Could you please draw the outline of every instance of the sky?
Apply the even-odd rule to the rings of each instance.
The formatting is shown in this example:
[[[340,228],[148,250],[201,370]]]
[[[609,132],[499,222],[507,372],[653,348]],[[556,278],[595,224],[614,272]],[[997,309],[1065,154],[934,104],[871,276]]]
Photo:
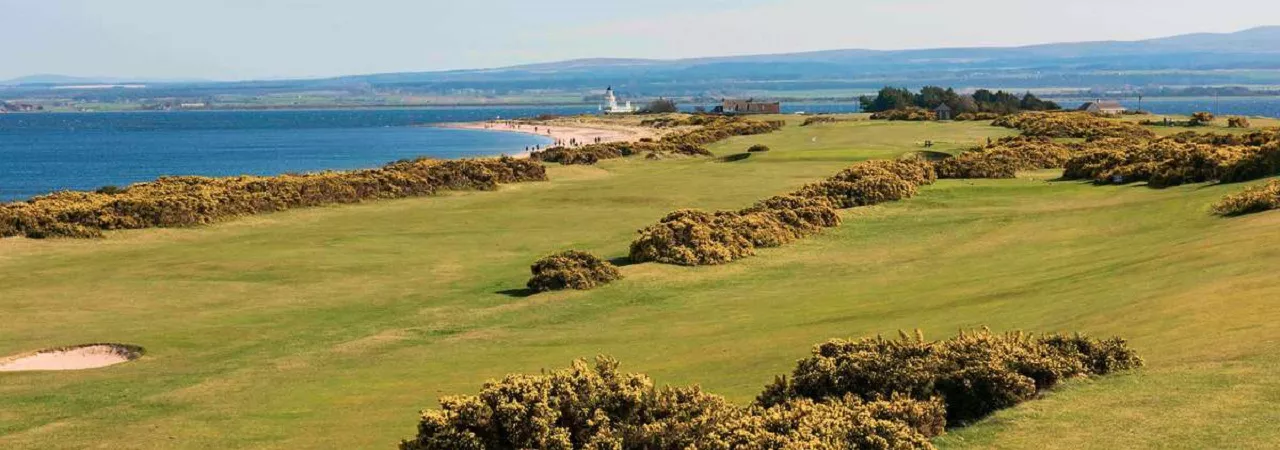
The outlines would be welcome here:
[[[55,74],[96,77],[229,80],[318,77],[357,74],[483,68],[594,57],[681,58],[855,48],[884,49],[1023,45],[1054,42],[1143,39],[1195,32],[1227,32],[1280,23],[1280,2],[1273,0],[1236,0],[1221,8],[1200,0],[963,0],[377,0],[0,0],[0,80],[34,74]]]

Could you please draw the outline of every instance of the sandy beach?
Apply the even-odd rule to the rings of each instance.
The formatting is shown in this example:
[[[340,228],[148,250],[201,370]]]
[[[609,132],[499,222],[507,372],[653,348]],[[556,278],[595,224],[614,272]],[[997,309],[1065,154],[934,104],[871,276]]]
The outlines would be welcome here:
[[[503,121],[452,123],[439,125],[445,128],[510,132],[539,135],[552,139],[555,143],[541,148],[560,146],[572,147],[596,143],[619,142],[632,142],[644,138],[655,138],[660,136],[657,130],[643,127],[598,124],[584,125],[534,124]],[[514,157],[527,157],[532,150],[527,151],[521,150]]]

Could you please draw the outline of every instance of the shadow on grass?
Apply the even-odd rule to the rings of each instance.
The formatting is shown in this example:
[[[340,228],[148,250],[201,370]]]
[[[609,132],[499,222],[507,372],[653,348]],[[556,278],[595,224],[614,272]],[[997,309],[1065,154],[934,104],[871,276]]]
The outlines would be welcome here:
[[[751,153],[739,153],[725,156],[719,159],[722,162],[736,162],[745,160],[751,157]]]
[[[524,298],[529,297],[536,294],[538,292],[531,289],[525,288],[519,289],[511,289],[507,290],[497,291],[496,294],[504,295],[509,297],[518,298]]]
[[[609,259],[608,262],[618,267],[623,267],[638,264],[640,264],[634,261],[628,256],[622,256]]]
[[[952,154],[944,152],[925,150],[916,151],[910,153],[917,157],[922,158],[928,161],[935,162],[955,157]]]

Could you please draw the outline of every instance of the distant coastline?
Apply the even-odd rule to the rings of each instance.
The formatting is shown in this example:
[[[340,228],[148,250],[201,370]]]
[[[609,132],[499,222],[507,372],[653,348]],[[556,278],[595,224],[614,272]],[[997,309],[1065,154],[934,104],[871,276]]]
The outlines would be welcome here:
[[[539,124],[522,123],[522,121],[503,121],[445,123],[431,125],[440,128],[485,131],[507,133],[516,133],[539,136],[554,141],[551,145],[576,146],[594,143],[619,142],[633,142],[642,138],[657,136],[653,130],[640,127],[623,127],[615,126],[609,127],[574,124],[545,123]],[[513,157],[526,158],[533,151],[551,146],[550,145],[523,150]]]

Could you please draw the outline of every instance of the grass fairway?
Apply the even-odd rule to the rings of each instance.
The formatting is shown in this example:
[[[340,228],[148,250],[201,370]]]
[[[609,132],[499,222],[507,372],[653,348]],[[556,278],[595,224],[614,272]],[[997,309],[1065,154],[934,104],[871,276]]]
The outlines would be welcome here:
[[[571,359],[608,353],[621,359],[626,370],[648,373],[660,383],[696,384],[744,403],[822,340],[919,328],[935,339],[971,326],[1125,336],[1149,364],[1139,372],[1072,384],[937,440],[943,448],[1268,448],[1280,438],[1280,318],[1280,212],[1225,219],[1209,215],[1208,204],[1242,186],[1193,185],[1163,190],[1054,181],[1055,171],[1029,173],[1016,180],[941,181],[911,200],[844,212],[844,226],[728,266],[689,268],[649,264],[622,267],[626,279],[593,291],[519,296],[531,262],[555,251],[577,247],[609,258],[624,256],[636,230],[681,207],[738,208],[834,173],[856,159],[893,157],[932,139],[945,152],[1011,132],[982,125],[858,122],[785,129],[772,135],[731,139],[714,147],[719,155],[737,154],[756,142],[774,149],[734,163],[700,159],[607,161],[596,167],[553,167],[550,182],[507,186],[497,191],[284,212],[204,228],[113,233],[103,241],[0,240],[0,355],[79,343],[116,342],[143,345],[149,353],[136,362],[83,372],[0,373],[0,448],[389,448],[415,431],[417,412],[443,395],[475,392],[484,379],[566,365]]]

